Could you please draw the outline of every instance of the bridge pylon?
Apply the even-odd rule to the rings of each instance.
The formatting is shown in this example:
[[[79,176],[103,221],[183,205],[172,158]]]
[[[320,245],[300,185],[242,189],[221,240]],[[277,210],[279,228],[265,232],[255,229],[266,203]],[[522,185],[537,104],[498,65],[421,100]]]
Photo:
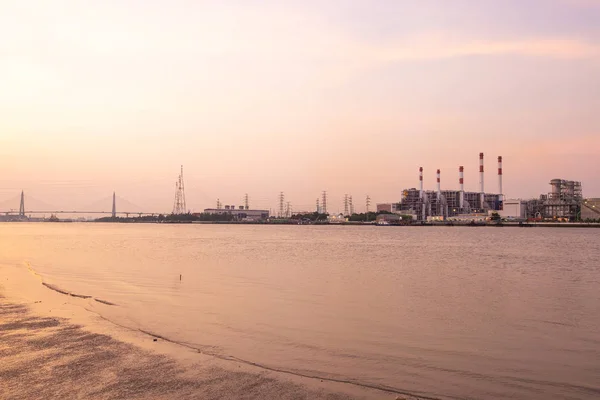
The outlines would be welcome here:
[[[20,202],[19,215],[20,216],[24,217],[25,215],[25,208],[24,195],[24,191],[22,191],[21,194]]]
[[[116,218],[116,194],[117,193],[113,192],[112,209],[112,218]]]

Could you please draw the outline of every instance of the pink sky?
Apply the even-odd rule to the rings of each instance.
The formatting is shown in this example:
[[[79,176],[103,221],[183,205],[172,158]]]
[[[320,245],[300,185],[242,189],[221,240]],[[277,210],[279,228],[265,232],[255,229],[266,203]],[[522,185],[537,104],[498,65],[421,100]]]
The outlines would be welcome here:
[[[185,166],[188,206],[195,211],[214,206],[218,197],[225,204],[239,204],[248,192],[253,207],[276,208],[278,192],[283,191],[295,210],[311,210],[322,189],[329,192],[330,211],[342,210],[344,193],[352,194],[358,211],[364,209],[364,198],[369,193],[374,203],[398,201],[403,188],[418,186],[418,166],[425,168],[425,186],[435,188],[435,169],[442,169],[442,188],[458,188],[458,165],[465,165],[466,190],[477,190],[478,152],[486,153],[487,189],[496,192],[496,156],[504,156],[504,192],[507,197],[535,197],[548,190],[550,178],[582,180],[585,197],[600,197],[600,3],[594,0],[370,1],[184,1],[14,1],[0,0],[0,189],[0,201],[15,197],[22,188],[39,200],[69,208],[83,207],[109,196],[113,192],[148,211],[171,211],[179,165]]]

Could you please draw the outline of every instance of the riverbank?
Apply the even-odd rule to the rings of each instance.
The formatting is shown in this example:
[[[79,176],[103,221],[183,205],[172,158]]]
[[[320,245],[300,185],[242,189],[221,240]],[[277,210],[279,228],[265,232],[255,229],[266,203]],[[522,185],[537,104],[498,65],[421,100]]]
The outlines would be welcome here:
[[[204,354],[197,350],[167,341],[148,332],[136,331],[115,325],[90,311],[88,305],[96,299],[79,297],[56,288],[43,286],[41,279],[32,276],[32,272],[23,267],[0,266],[0,391],[0,399],[60,398],[113,399],[182,399],[191,398],[214,399],[294,399],[303,398],[337,400],[356,398],[398,398],[395,394],[267,370],[245,363],[224,360]]]
[[[359,226],[366,227],[373,226],[396,227],[492,227],[496,228],[501,227],[532,228],[592,228],[600,229],[600,223],[572,222],[504,222],[500,223],[492,222],[478,222],[474,223],[468,222],[451,221],[437,222],[417,222],[398,224],[382,224],[380,225],[375,222],[327,222],[323,221],[307,223],[301,223],[297,221],[259,221],[255,222],[237,221],[171,221],[167,222],[126,220],[128,221],[80,221],[62,220],[53,222],[54,223],[121,223],[126,224],[193,225],[257,225],[280,226],[284,225],[321,226]],[[37,223],[50,221],[0,221],[6,223],[23,223],[30,222]]]

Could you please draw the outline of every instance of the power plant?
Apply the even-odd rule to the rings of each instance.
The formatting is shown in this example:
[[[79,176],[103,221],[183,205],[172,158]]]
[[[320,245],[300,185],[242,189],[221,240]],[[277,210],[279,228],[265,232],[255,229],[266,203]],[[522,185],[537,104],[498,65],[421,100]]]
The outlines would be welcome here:
[[[503,160],[501,155],[497,159],[497,191],[490,193],[485,191],[484,153],[479,153],[479,192],[465,192],[464,187],[464,166],[458,166],[458,190],[442,190],[441,169],[436,170],[436,190],[424,190],[423,167],[419,167],[419,189],[413,188],[403,190],[400,202],[396,203],[378,204],[378,211],[388,211],[397,214],[411,215],[414,221],[475,220],[484,220],[492,213],[496,212],[502,218],[513,219],[577,221],[587,219],[600,218],[600,210],[596,209],[594,199],[583,199],[581,182],[562,179],[554,179],[550,181],[551,191],[534,199],[506,199],[503,193]]]
[[[498,177],[499,189],[498,193],[485,193],[484,188],[484,153],[479,154],[479,180],[480,188],[479,192],[464,192],[464,166],[459,166],[458,171],[459,190],[441,190],[441,169],[436,172],[437,184],[435,192],[424,190],[423,173],[423,167],[419,167],[419,189],[413,188],[403,190],[397,213],[412,215],[416,221],[443,220],[461,215],[484,214],[491,210],[496,211],[502,210],[502,157],[498,157]]]

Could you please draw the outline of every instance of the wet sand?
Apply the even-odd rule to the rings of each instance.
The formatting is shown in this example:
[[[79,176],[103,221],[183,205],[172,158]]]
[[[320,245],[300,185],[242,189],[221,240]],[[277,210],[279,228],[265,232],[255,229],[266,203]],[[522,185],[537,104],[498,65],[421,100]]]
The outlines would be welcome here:
[[[116,340],[106,335],[92,333],[61,318],[33,316],[26,306],[9,303],[6,298],[0,296],[0,393],[1,399],[69,398],[104,399],[177,399],[270,398],[293,399],[302,398],[333,399],[348,399],[347,395],[311,391],[292,383],[279,381],[264,374],[254,374],[246,372],[231,372],[215,367],[207,367],[199,363],[187,369],[168,356],[156,354]]]
[[[326,399],[335,400],[359,398],[388,399],[413,398],[345,384],[289,375],[212,357],[144,333],[119,327],[86,310],[85,302],[94,300],[75,298],[53,291],[39,283],[34,286],[24,281],[29,279],[23,269],[0,267],[0,370],[0,399],[53,399],[57,398],[80,399]]]

